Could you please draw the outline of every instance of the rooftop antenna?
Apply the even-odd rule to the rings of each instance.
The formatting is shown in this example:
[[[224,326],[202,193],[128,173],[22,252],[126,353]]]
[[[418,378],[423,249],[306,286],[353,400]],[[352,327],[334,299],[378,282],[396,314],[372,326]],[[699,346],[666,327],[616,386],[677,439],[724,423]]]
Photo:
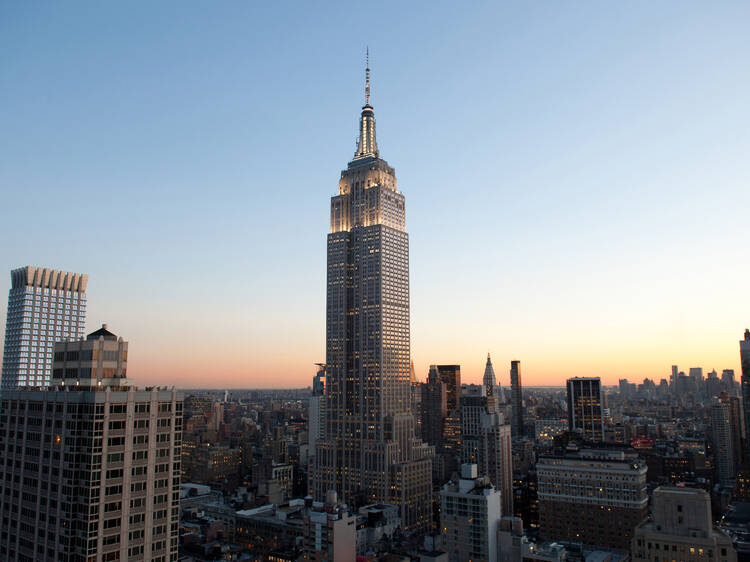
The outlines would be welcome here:
[[[366,106],[370,106],[370,79],[369,56],[369,45],[366,49],[366,83],[365,88]]]

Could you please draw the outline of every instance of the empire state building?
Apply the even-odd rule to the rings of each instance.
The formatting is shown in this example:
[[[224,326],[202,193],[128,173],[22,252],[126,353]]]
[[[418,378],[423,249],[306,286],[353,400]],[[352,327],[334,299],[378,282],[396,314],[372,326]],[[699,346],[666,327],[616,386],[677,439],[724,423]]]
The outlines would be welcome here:
[[[331,217],[327,245],[326,372],[327,417],[324,440],[317,443],[312,482],[315,499],[324,500],[327,491],[336,490],[340,500],[356,507],[368,503],[386,503],[399,505],[403,529],[425,531],[431,522],[431,468],[433,449],[414,436],[415,425],[410,396],[410,339],[409,244],[405,224],[405,198],[398,190],[394,169],[380,156],[376,140],[374,112],[370,102],[369,63],[366,70],[365,103],[361,113],[358,146],[353,159],[341,173],[338,194],[331,198]]]

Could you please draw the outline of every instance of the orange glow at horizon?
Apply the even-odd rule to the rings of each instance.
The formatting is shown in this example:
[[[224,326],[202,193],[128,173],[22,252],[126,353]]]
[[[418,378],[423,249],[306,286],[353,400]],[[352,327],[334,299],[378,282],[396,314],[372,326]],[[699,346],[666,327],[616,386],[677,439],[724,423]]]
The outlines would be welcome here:
[[[314,353],[323,346],[319,345],[298,346],[293,355],[281,346],[270,346],[264,350],[227,346],[218,353],[219,347],[207,348],[195,342],[183,345],[173,341],[161,346],[144,345],[143,341],[132,341],[128,377],[136,385],[172,385],[182,388],[232,388],[241,389],[264,388],[300,388],[309,386],[317,368],[314,363],[323,359],[324,352]],[[734,369],[736,381],[740,378],[738,338],[736,333],[727,341],[710,341],[702,348],[690,342],[654,344],[639,351],[636,347],[621,346],[597,351],[593,349],[585,356],[549,345],[533,354],[529,351],[511,355],[500,350],[489,349],[498,383],[505,387],[509,385],[510,360],[521,359],[523,386],[563,386],[567,378],[579,376],[599,376],[605,385],[616,385],[621,377],[640,384],[644,378],[651,378],[658,384],[661,378],[668,380],[673,363],[687,373],[690,367],[704,367],[704,376],[714,368],[720,376],[723,369]],[[461,364],[462,383],[481,384],[487,350],[463,348],[448,356],[444,349],[413,354],[417,379],[424,382],[430,364]]]

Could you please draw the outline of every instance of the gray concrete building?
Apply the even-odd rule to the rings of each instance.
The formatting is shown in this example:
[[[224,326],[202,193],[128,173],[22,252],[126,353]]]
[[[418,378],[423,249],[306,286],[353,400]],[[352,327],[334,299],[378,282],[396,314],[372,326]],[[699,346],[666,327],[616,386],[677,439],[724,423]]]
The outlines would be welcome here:
[[[0,391],[21,387],[45,387],[50,384],[53,346],[56,342],[68,339],[78,339],[84,335],[87,302],[86,295],[88,275],[38,267],[28,266],[11,271],[11,287],[9,293]]]
[[[312,472],[313,496],[321,502],[329,490],[335,490],[342,502],[357,507],[363,503],[398,504],[405,531],[422,531],[429,527],[431,519],[431,481],[433,449],[415,436],[415,419],[411,408],[410,353],[409,241],[405,226],[405,198],[398,190],[394,169],[380,156],[376,140],[374,111],[369,102],[369,67],[366,71],[366,95],[361,114],[359,142],[353,159],[341,174],[337,196],[331,197],[331,217],[327,256],[326,377],[327,418],[325,439],[317,443]]]
[[[133,387],[126,380],[127,344],[103,327],[82,340],[54,345],[53,378],[49,389],[16,389],[3,392],[0,414],[0,470],[2,474],[2,493],[0,497],[0,560],[25,562],[99,562],[121,560],[161,562],[177,561],[180,483],[180,459],[183,395],[173,389]]]

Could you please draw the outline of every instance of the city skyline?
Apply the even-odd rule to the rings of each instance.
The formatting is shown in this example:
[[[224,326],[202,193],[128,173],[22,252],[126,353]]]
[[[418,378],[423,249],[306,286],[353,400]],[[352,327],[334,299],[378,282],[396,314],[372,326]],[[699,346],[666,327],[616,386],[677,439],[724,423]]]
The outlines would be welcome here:
[[[551,8],[542,15],[533,8],[482,7],[451,22],[452,9],[441,5],[401,38],[413,9],[375,41],[355,30],[356,14],[336,14],[336,22],[315,28],[326,17],[298,10],[288,46],[262,49],[282,25],[276,13],[246,7],[220,8],[204,23],[203,12],[188,4],[169,31],[159,24],[172,20],[170,7],[154,7],[149,24],[111,8],[84,13],[60,8],[6,7],[0,26],[4,55],[0,55],[0,101],[10,109],[2,141],[8,165],[0,166],[0,185],[8,186],[0,229],[0,293],[10,289],[10,270],[29,265],[89,273],[87,334],[105,321],[130,337],[136,385],[152,379],[186,388],[213,386],[237,388],[309,386],[315,362],[324,359],[325,278],[318,265],[325,254],[326,198],[334,185],[330,175],[352,151],[343,140],[356,138],[352,122],[360,100],[363,41],[370,44],[374,99],[381,125],[380,146],[399,173],[400,189],[410,201],[412,324],[412,355],[419,380],[425,381],[429,364],[460,364],[464,382],[481,383],[487,351],[491,352],[499,384],[509,387],[510,360],[523,361],[525,386],[562,385],[568,377],[593,376],[612,386],[618,379],[669,378],[670,365],[740,372],[737,343],[748,324],[742,283],[750,269],[743,261],[743,211],[750,203],[747,189],[750,116],[745,101],[750,84],[739,70],[750,40],[741,33],[748,7],[727,3],[724,13],[667,3],[657,6]],[[335,40],[321,40],[334,24],[348,30]],[[32,24],[41,28],[33,45],[22,38]],[[36,229],[18,235],[32,212]],[[59,231],[80,243],[58,244]],[[249,23],[258,36],[248,37],[240,22]],[[83,49],[93,41],[102,47],[99,53]],[[591,44],[602,44],[602,53],[590,53]],[[305,134],[304,151],[293,146]]]

